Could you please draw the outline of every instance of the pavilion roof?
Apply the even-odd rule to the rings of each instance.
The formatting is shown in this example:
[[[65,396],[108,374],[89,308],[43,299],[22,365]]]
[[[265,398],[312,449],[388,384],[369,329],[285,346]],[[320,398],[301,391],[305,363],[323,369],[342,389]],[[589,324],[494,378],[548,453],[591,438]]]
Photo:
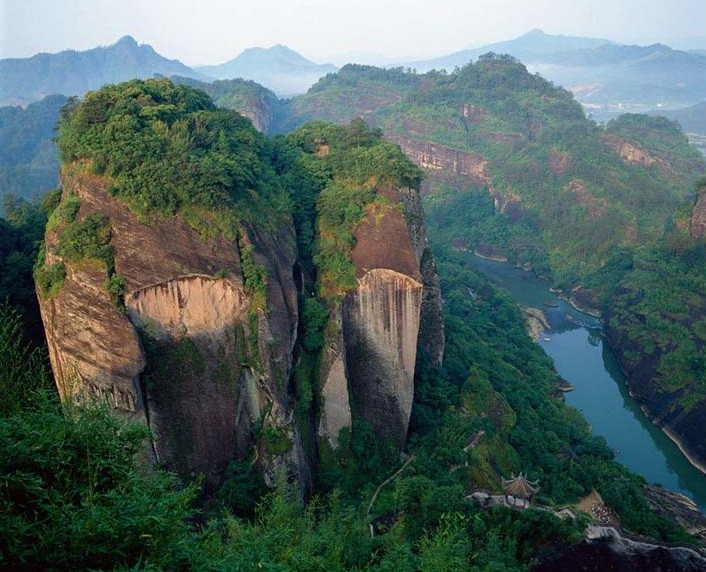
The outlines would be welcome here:
[[[505,495],[511,495],[516,498],[524,499],[528,499],[532,496],[537,493],[539,489],[537,481],[529,481],[521,472],[517,477],[513,476],[507,480],[503,479],[502,484]]]

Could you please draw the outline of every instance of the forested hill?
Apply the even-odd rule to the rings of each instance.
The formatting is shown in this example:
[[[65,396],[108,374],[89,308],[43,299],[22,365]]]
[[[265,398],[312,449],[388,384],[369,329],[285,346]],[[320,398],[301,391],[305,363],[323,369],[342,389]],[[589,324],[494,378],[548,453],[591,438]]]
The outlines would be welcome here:
[[[602,116],[614,116],[627,110],[649,111],[658,101],[665,109],[674,109],[694,104],[702,100],[706,82],[706,57],[697,51],[683,51],[661,44],[644,46],[619,44],[606,39],[567,36],[548,34],[538,30],[534,30],[514,39],[458,52],[435,59],[404,64],[423,72],[435,69],[453,70],[489,52],[511,55],[556,84],[570,89],[581,103],[589,105],[593,112]]]
[[[454,213],[445,224],[444,239],[465,242],[470,248],[488,242],[519,264],[528,263],[566,287],[587,280],[610,259],[616,249],[654,242],[663,235],[665,221],[693,192],[693,181],[706,170],[706,164],[675,123],[636,115],[611,122],[604,128],[587,119],[577,101],[565,90],[527,72],[524,66],[511,57],[489,55],[450,74],[435,72],[420,75],[360,66],[348,66],[318,82],[306,95],[291,100],[289,116],[279,128],[288,129],[302,121],[315,117],[341,122],[360,115],[383,130],[388,137],[396,141],[423,167],[427,167],[432,194],[428,200],[434,212]],[[501,227],[492,218],[480,225],[473,220],[475,209],[458,209],[471,196],[458,190],[486,188],[508,225]]]
[[[608,315],[609,340],[630,377],[630,389],[645,402],[646,409],[697,463],[705,463],[706,449],[700,422],[706,408],[704,336],[699,318],[706,310],[702,277],[706,273],[702,233],[691,231],[704,210],[703,192],[695,206],[698,179],[706,172],[705,160],[689,142],[677,123],[660,117],[626,114],[601,127],[587,118],[570,93],[530,73],[512,57],[489,55],[450,74],[431,72],[422,75],[360,66],[346,66],[338,74],[325,77],[305,95],[292,100],[283,130],[315,116],[342,122],[359,115],[380,128],[426,171],[426,207],[435,240],[503,258],[547,276],[572,295],[576,305]]]
[[[0,107],[0,191],[0,197],[9,194],[26,199],[40,197],[58,184],[58,171],[59,165],[56,148],[52,140],[55,134],[54,129],[58,120],[60,108],[68,101],[65,96],[53,95],[31,104],[24,109],[18,106]]]

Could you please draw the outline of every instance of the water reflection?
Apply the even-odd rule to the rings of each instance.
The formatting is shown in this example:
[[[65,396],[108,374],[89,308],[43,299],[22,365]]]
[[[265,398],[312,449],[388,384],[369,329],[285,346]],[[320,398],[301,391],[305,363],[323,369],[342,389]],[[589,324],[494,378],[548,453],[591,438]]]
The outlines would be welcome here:
[[[528,272],[516,269],[510,265],[488,261],[469,255],[469,262],[494,282],[506,289],[519,304],[542,309],[552,329],[538,342],[554,360],[558,372],[574,386],[575,390],[565,395],[567,403],[580,410],[596,434],[604,436],[609,444],[616,452],[617,459],[632,470],[642,475],[651,483],[657,483],[693,498],[702,508],[706,510],[706,476],[690,464],[671,440],[645,416],[636,400],[630,397],[625,379],[613,354],[604,342],[599,320],[578,312],[572,306],[549,291],[549,283],[538,279]]]

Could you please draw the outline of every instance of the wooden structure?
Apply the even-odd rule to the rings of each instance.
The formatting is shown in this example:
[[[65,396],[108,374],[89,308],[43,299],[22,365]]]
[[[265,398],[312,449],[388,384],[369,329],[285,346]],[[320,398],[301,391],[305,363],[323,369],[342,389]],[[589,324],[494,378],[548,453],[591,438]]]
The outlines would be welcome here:
[[[521,473],[516,477],[513,474],[509,480],[502,479],[502,485],[505,497],[505,501],[507,505],[523,509],[528,508],[531,504],[532,497],[537,493],[539,489],[537,480],[534,482],[527,480],[526,476]]]

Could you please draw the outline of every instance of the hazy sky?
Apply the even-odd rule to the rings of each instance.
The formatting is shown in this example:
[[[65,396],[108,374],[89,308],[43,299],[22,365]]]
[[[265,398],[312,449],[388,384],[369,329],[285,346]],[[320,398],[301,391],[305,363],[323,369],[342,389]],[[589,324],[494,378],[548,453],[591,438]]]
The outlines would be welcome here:
[[[151,44],[161,55],[179,59],[190,65],[221,63],[236,56],[247,47],[284,44],[312,59],[321,60],[334,55],[352,52],[377,52],[393,58],[411,58],[443,55],[468,47],[514,38],[536,27],[549,33],[609,38],[624,43],[668,42],[678,38],[706,36],[706,0],[345,0],[205,0],[188,2],[180,0],[0,0],[0,57],[27,57],[38,52],[56,52],[65,49],[83,50],[100,45],[110,45],[126,34],[133,35],[138,42]]]

